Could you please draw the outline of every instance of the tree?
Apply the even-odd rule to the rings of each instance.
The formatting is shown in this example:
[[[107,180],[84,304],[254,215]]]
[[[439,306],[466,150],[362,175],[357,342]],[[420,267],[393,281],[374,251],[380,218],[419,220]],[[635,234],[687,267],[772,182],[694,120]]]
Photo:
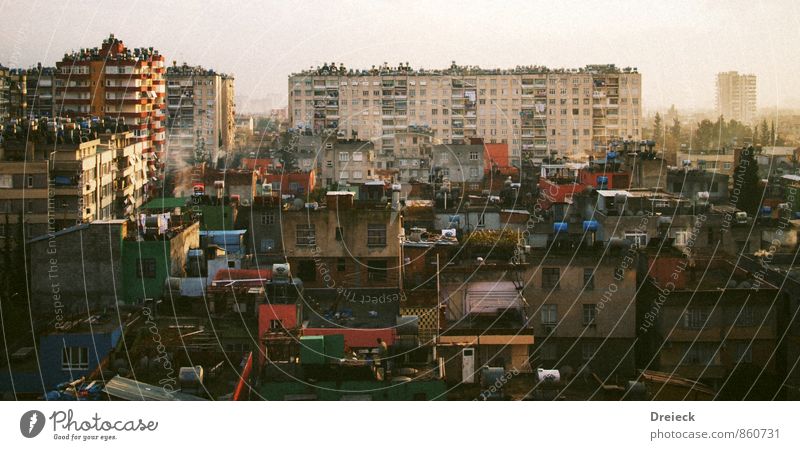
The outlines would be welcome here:
[[[666,134],[664,138],[664,147],[666,152],[671,154],[675,154],[679,149],[681,144],[682,134],[681,123],[676,115],[672,121],[672,125],[666,130]]]
[[[742,149],[740,156],[739,162],[734,175],[734,194],[736,202],[736,207],[740,210],[746,212],[750,217],[755,217],[758,213],[764,188],[760,187],[760,179],[758,173],[758,165],[756,160],[754,147],[752,145]]]
[[[752,140],[752,144],[757,146],[760,141],[759,140],[759,126],[757,123],[754,127]]]
[[[659,113],[656,113],[654,120],[653,127],[653,131],[652,135],[657,147],[663,144],[662,128],[663,124],[662,123],[662,119]]]
[[[760,144],[763,146],[768,146],[770,145],[769,140],[768,124],[766,119],[763,119],[761,126],[761,139]]]
[[[776,138],[776,134],[775,123],[774,121],[771,122],[770,135],[770,145],[775,145]]]

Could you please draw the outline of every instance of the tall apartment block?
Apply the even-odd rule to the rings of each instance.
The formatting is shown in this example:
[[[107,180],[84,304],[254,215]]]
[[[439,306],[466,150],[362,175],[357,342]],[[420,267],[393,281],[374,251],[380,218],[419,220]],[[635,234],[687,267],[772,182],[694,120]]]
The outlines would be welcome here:
[[[55,83],[56,68],[52,67],[44,67],[40,64],[33,68],[27,69],[26,74],[27,96],[27,115],[32,118],[49,117],[57,117],[55,97]]]
[[[746,123],[750,123],[756,119],[757,83],[756,75],[750,74],[740,74],[735,71],[717,73],[716,88],[716,106],[717,114],[723,116],[727,119],[734,119],[740,122]]]
[[[103,41],[102,46],[66,54],[62,60],[56,63],[56,112],[62,116],[84,117],[89,116],[122,118],[128,130],[132,130],[136,141],[141,142],[150,170],[149,176],[161,178],[166,137],[164,57],[151,48],[128,49],[122,41],[112,35]]]
[[[167,171],[177,169],[193,163],[197,151],[213,163],[233,146],[234,134],[234,77],[197,66],[179,65],[174,64],[166,70],[167,87],[168,133],[167,151]]]
[[[24,117],[27,111],[26,82],[26,72],[19,69],[11,69],[0,66],[0,121],[12,118],[17,118]]]
[[[604,157],[610,143],[616,140],[641,139],[641,76],[634,67],[621,69],[613,65],[592,65],[581,69],[555,70],[537,66],[521,67],[510,70],[490,70],[454,65],[444,70],[413,70],[407,65],[357,70],[327,64],[319,68],[290,75],[288,85],[290,121],[293,127],[334,135],[341,139],[371,140],[380,151],[404,151],[410,147],[416,130],[422,129],[432,137],[432,144],[466,144],[473,138],[481,138],[488,143],[508,143],[512,159],[538,162],[553,156],[583,159],[589,156]]]

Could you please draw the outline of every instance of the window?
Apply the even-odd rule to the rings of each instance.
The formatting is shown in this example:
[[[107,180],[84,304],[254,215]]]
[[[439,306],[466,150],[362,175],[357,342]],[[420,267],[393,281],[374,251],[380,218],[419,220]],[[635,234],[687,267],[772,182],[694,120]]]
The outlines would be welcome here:
[[[699,329],[703,327],[706,323],[708,318],[708,311],[704,308],[688,308],[684,316],[684,327],[692,329]]]
[[[33,188],[34,186],[34,178],[32,175],[28,175],[27,178],[27,188]]]
[[[355,161],[361,161],[363,160],[363,156],[362,152],[353,152],[353,156],[352,160]]]
[[[375,260],[373,261],[369,261],[368,270],[368,280],[373,281],[386,281],[387,277],[387,262],[383,260]]]
[[[315,224],[296,224],[296,246],[315,246],[316,242],[315,229]]]
[[[551,304],[546,304],[542,306],[541,313],[541,323],[545,325],[555,325],[557,322],[557,305]]]
[[[586,290],[594,290],[594,268],[588,267],[590,268],[584,268],[583,278],[584,288]]]
[[[686,363],[693,364],[709,365],[716,361],[717,349],[716,345],[712,343],[694,343],[689,350],[685,358]]]
[[[744,306],[739,312],[738,310],[739,315],[736,321],[736,326],[744,327],[748,326],[752,326],[756,325],[756,322],[754,308],[750,306]]]
[[[585,326],[594,325],[595,321],[597,308],[596,309],[596,304],[583,304],[583,325]]]
[[[263,213],[261,216],[261,224],[264,225],[272,225],[275,223],[275,219],[274,214],[270,213]]]
[[[342,272],[344,272],[346,269],[346,259],[344,258],[337,258],[337,271]]]
[[[470,152],[469,159],[472,161],[477,161],[478,159],[478,152]]]
[[[62,353],[62,370],[85,370],[89,368],[88,351],[88,347],[64,347]]]
[[[752,347],[751,342],[745,341],[743,342],[737,342],[734,348],[735,352],[735,361],[738,363],[752,363]]]
[[[11,175],[0,175],[0,188],[4,189],[8,189],[13,188],[13,176]]]
[[[367,229],[367,246],[373,247],[386,246],[387,242],[386,228],[385,224],[368,224]]]
[[[549,289],[556,288],[559,286],[560,272],[560,268],[542,268],[542,289]]]
[[[156,260],[153,258],[143,258],[137,259],[136,268],[136,275],[138,279],[147,278],[155,278],[156,274]]]
[[[339,154],[339,161],[344,162],[350,161],[349,160],[349,153],[346,153],[344,152]]]
[[[270,319],[269,329],[274,330],[282,329],[283,327],[282,321],[279,319]]]
[[[583,343],[581,347],[582,353],[582,359],[584,362],[592,360],[597,351],[597,343]]]

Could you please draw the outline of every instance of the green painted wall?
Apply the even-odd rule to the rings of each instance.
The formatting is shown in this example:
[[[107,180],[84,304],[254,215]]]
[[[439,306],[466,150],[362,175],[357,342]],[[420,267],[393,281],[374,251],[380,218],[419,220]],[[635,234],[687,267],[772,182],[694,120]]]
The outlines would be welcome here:
[[[162,294],[164,283],[170,272],[170,263],[171,242],[167,240],[163,241],[131,241],[125,240],[122,245],[122,298],[125,303],[137,303],[146,298],[159,298]],[[151,260],[155,262],[155,277],[137,277],[137,266],[140,259],[146,261]]]

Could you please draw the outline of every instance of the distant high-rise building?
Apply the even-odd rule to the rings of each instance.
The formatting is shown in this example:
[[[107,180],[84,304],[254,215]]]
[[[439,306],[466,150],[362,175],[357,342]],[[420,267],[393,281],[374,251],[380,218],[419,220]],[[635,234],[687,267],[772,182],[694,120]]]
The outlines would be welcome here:
[[[745,123],[749,123],[756,119],[756,102],[757,98],[756,81],[756,75],[750,74],[740,74],[735,71],[717,73],[716,88],[716,108],[717,114],[729,119],[733,119]]]
[[[40,64],[33,68],[27,69],[27,98],[28,116],[35,118],[44,117],[56,117],[55,90],[56,83],[55,80],[56,68],[52,67],[44,67]]]
[[[233,95],[234,77],[197,66],[190,66],[186,64],[179,66],[174,63],[166,70],[168,113],[168,153],[167,164],[168,170],[176,169],[193,163],[201,153],[213,163],[232,147],[235,127]]]
[[[288,86],[289,101],[288,110],[291,125],[318,133],[331,132],[344,139],[371,140],[379,151],[402,151],[414,143],[414,128],[423,128],[432,134],[433,144],[468,144],[471,138],[483,138],[486,143],[508,143],[512,159],[535,162],[554,156],[582,159],[590,155],[604,158],[610,143],[616,140],[641,139],[641,76],[636,69],[621,69],[611,65],[592,65],[582,69],[554,70],[539,66],[521,67],[509,70],[485,70],[474,67],[453,65],[446,70],[412,70],[408,65],[375,67],[370,70],[355,70],[327,64],[320,68],[289,75]]]
[[[11,118],[25,117],[27,111],[26,84],[26,75],[25,71],[18,69],[10,69],[0,66],[0,120]]]
[[[133,131],[135,142],[142,142],[142,150],[149,169],[148,177],[163,178],[164,143],[166,139],[164,57],[151,48],[126,48],[122,41],[112,35],[104,40],[101,47],[84,49],[65,55],[61,61],[57,62],[55,112],[60,116],[89,117],[110,117],[123,119],[127,129]],[[151,183],[151,190],[157,186]]]

